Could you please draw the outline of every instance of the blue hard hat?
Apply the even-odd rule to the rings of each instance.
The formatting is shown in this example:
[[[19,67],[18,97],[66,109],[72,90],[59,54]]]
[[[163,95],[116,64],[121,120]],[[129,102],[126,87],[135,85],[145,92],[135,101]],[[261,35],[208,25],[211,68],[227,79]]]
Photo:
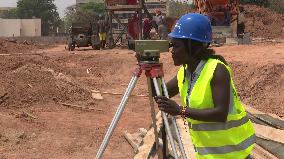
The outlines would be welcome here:
[[[173,30],[169,35],[169,37],[173,38],[190,39],[205,43],[210,43],[212,40],[212,30],[209,18],[201,14],[193,13],[188,13],[190,14],[183,15],[177,22]]]

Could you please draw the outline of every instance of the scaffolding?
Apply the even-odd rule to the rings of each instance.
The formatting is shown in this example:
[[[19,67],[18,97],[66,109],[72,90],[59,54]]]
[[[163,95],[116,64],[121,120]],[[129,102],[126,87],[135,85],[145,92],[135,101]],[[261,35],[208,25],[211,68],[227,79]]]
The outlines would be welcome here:
[[[142,30],[143,22],[143,10],[151,19],[151,16],[146,7],[145,6],[145,1],[143,0],[138,0],[137,4],[127,4],[126,0],[105,0],[105,3],[108,16],[109,26],[110,24],[109,35],[110,37],[114,37],[113,34],[113,20],[115,20],[121,27],[122,25],[122,30],[118,30],[117,34],[119,35],[115,37],[113,45],[114,44],[115,45],[123,36],[125,33],[130,39],[134,39],[128,31],[128,27],[126,24],[122,23],[120,19],[115,13],[115,12],[120,11],[131,11],[137,14],[138,16],[138,39],[141,40],[143,36]]]

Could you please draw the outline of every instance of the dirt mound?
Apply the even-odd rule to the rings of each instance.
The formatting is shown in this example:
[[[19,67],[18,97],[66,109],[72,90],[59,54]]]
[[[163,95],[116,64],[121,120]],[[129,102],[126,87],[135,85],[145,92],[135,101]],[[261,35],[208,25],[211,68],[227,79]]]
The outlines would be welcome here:
[[[22,43],[18,43],[17,41],[11,41],[0,39],[0,54],[7,54],[20,53],[31,52],[29,51],[34,50],[38,48],[34,45],[30,44],[26,42]]]
[[[269,9],[260,7],[255,5],[244,5],[245,14],[246,20],[245,27],[246,25],[246,32],[250,32],[253,37],[270,38],[284,38],[284,15],[280,14],[274,12]]]
[[[76,101],[80,101],[90,99],[91,95],[90,90],[86,89],[77,82],[70,76],[68,76],[58,70],[54,70],[48,67],[54,65],[53,63],[48,61],[45,57],[31,57],[27,59],[19,58],[8,57],[0,63],[1,70],[0,72],[1,76],[0,83],[0,96],[8,92],[8,99],[4,101],[1,105],[9,107],[23,107],[27,106],[31,104],[55,102]]]
[[[242,99],[243,102],[256,108],[264,112],[269,113],[276,114],[281,117],[284,117],[284,111],[283,107],[284,103],[284,93],[283,95],[284,89],[284,64],[271,64],[259,66],[252,65],[252,64],[238,62],[236,63],[232,63],[233,71],[234,69],[235,79],[236,85],[238,89],[239,95]]]

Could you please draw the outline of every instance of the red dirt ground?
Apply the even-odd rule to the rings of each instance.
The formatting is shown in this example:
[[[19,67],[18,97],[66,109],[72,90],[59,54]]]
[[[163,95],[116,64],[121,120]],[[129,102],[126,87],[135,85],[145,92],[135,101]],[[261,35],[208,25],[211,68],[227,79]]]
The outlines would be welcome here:
[[[6,93],[8,98],[4,101],[0,100],[0,158],[7,159],[21,158],[25,159],[38,158],[79,159],[86,158],[94,158],[107,128],[112,119],[122,96],[104,95],[104,100],[95,100],[91,98],[91,90],[97,90],[120,93],[124,92],[130,79],[136,63],[133,52],[128,50],[122,50],[118,49],[99,51],[77,49],[73,54],[64,50],[64,46],[59,46],[51,49],[23,51],[23,54],[17,54],[16,50],[9,56],[0,56],[0,97]],[[284,44],[259,44],[247,46],[226,46],[215,48],[217,52],[223,55],[232,66],[236,85],[243,102],[264,112],[277,114],[282,117],[284,116],[284,82]],[[124,130],[133,133],[140,127],[148,128],[151,122],[148,98],[140,97],[131,97],[106,151],[104,157],[105,159],[133,158],[134,152],[123,136]],[[169,79],[174,76],[178,68],[174,67],[169,53],[164,53],[161,58],[165,68],[165,78]],[[147,94],[146,80],[143,75],[132,94]],[[95,109],[91,111],[79,110],[61,105],[60,102],[78,105]],[[36,118],[28,117],[26,113],[32,114]],[[36,51],[36,54],[29,54]]]

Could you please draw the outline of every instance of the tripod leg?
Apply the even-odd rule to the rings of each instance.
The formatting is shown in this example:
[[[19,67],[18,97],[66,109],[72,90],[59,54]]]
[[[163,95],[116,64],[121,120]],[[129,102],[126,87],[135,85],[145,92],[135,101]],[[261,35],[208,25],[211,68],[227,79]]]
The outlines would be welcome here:
[[[158,152],[159,144],[159,140],[157,128],[156,121],[156,117],[155,113],[154,104],[152,92],[151,82],[151,78],[149,77],[147,77],[148,89],[149,94],[149,98],[151,109],[151,115],[153,123],[154,133],[155,135],[156,149]]]
[[[108,129],[101,145],[97,153],[96,158],[97,159],[101,159],[104,152],[106,148],[107,144],[108,144],[113,132],[119,120],[127,102],[130,95],[134,88],[136,83],[137,83],[138,79],[138,77],[134,75],[129,83],[129,84],[123,97],[119,105],[115,115]]]
[[[175,133],[176,133],[179,146],[181,153],[183,158],[186,159],[186,155],[185,151],[180,135],[178,127],[176,121],[175,117],[171,117],[172,122],[174,127]],[[168,91],[166,85],[165,79],[162,77],[162,80],[163,90],[166,97],[169,98]]]
[[[164,121],[166,132],[169,138],[172,149],[172,150],[174,154],[175,159],[178,159],[178,155],[176,149],[176,148],[172,134],[170,129],[169,124],[166,113],[162,112],[162,117]],[[161,94],[157,80],[157,78],[153,78],[153,80],[156,92],[156,93],[159,97]]]

